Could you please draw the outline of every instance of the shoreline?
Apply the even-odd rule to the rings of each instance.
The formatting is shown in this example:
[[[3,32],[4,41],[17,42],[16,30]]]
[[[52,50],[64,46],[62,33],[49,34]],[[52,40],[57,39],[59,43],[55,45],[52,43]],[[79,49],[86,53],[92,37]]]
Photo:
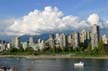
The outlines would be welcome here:
[[[71,58],[75,59],[75,58],[88,59],[108,59],[108,56],[76,56],[62,55],[40,55],[36,56],[32,55],[0,55],[0,58],[20,58],[33,59],[58,59]]]

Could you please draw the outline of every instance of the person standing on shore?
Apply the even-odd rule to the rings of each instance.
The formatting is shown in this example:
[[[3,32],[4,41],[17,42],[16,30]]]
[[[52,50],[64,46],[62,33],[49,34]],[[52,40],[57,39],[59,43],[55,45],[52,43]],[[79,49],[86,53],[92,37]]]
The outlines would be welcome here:
[[[10,71],[16,71],[16,70],[15,66],[11,68]]]

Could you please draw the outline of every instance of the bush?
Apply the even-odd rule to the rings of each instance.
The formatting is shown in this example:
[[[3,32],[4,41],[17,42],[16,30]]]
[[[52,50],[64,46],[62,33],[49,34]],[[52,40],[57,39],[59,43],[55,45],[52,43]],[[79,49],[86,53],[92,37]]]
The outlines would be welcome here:
[[[16,48],[12,48],[11,47],[10,52],[17,52],[19,50]]]

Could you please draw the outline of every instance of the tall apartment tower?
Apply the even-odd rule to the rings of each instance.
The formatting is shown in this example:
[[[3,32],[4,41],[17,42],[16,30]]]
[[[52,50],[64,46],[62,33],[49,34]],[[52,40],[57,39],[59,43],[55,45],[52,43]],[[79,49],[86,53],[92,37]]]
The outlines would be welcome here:
[[[66,37],[64,33],[63,32],[60,36],[60,47],[62,48],[66,47]]]
[[[72,34],[73,46],[73,48],[79,47],[79,43],[80,41],[79,37],[79,33],[75,32]]]
[[[49,36],[48,43],[49,41],[49,46],[50,48],[54,48],[55,43],[54,45],[55,41],[54,43],[54,35],[50,34]]]
[[[72,35],[68,35],[67,38],[67,43],[68,47],[72,47],[73,46],[72,43],[73,42],[72,39]]]
[[[94,24],[91,29],[91,42],[92,50],[97,47],[98,48],[99,36],[99,26],[96,24]]]
[[[87,48],[87,47],[90,42],[90,32],[85,30],[84,28],[80,33],[80,44],[83,44],[83,47]]]
[[[34,43],[33,36],[32,34],[29,39],[29,47],[32,47]]]
[[[59,48],[60,46],[60,34],[58,33],[56,33],[55,38],[55,44],[56,48]]]
[[[42,50],[45,48],[44,41],[39,39],[38,42],[39,49]]]
[[[84,43],[87,38],[87,31],[85,29],[81,31],[80,34],[80,43]]]
[[[107,45],[108,44],[107,37],[104,33],[104,35],[102,37],[103,44]]]
[[[12,43],[13,47],[18,48],[19,50],[20,46],[20,41],[19,37],[16,36],[13,40]]]

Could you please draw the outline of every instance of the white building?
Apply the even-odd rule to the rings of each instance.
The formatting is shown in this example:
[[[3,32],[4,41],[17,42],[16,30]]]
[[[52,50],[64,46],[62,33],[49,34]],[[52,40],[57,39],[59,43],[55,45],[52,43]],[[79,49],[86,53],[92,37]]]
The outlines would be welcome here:
[[[7,43],[6,45],[7,45],[6,51],[7,50],[11,48],[11,43]]]
[[[56,33],[55,38],[55,44],[56,48],[59,48],[60,46],[60,34],[58,33]]]
[[[4,49],[5,51],[5,45],[1,43],[0,44],[0,51],[1,53]]]
[[[43,50],[45,47],[44,41],[39,39],[38,41],[38,45],[40,50]]]
[[[66,47],[66,37],[64,33],[63,32],[60,36],[60,48],[62,48]]]
[[[51,35],[50,33],[48,41],[49,45],[50,48],[54,48],[55,44],[53,43],[55,43],[54,39],[54,35]]]
[[[72,34],[73,46],[73,48],[79,47],[79,39],[80,41],[79,37],[79,33],[75,32]]]
[[[94,24],[91,29],[91,42],[92,50],[97,47],[98,49],[99,37],[99,26],[95,24]]]
[[[32,47],[34,44],[34,40],[32,34],[29,39],[29,47]]]
[[[108,40],[105,34],[102,36],[102,40],[104,44],[108,44]]]
[[[67,38],[67,46],[72,47],[73,45],[73,44],[72,41],[73,43],[72,39],[72,35],[68,35]]]
[[[17,48],[18,50],[20,47],[20,41],[19,37],[16,36],[13,40],[12,43],[13,47]]]
[[[87,38],[87,31],[85,29],[81,31],[80,34],[80,42],[83,43],[84,43]]]
[[[22,46],[25,51],[28,46],[27,42],[22,42]]]
[[[84,28],[80,33],[80,44],[84,46],[83,47],[87,48],[90,42],[90,32],[85,30]]]

